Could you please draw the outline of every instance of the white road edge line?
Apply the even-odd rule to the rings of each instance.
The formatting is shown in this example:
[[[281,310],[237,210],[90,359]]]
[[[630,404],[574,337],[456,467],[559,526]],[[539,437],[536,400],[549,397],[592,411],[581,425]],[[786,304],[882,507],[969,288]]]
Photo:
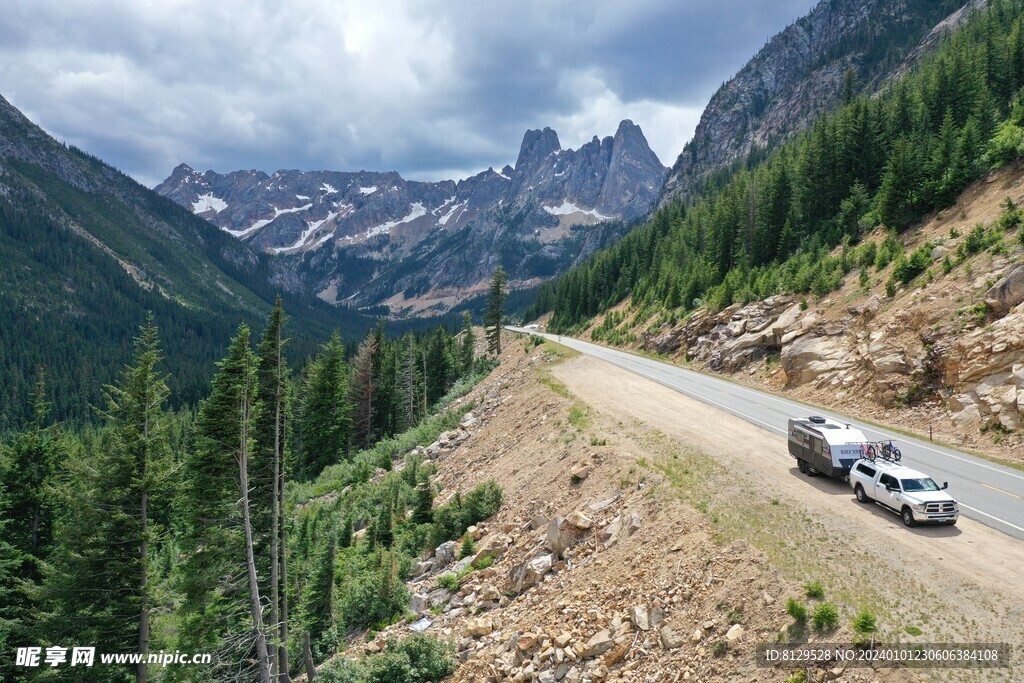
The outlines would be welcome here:
[[[996,521],[1019,531],[1024,532],[1024,527],[1018,526],[982,511],[976,508],[966,505],[961,502],[958,506],[972,511]]]

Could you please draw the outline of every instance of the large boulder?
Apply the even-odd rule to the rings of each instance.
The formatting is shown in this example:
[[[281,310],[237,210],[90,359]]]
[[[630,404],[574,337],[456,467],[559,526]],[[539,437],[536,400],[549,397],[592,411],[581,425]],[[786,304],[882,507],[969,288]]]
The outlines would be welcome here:
[[[789,386],[798,386],[813,382],[822,376],[850,368],[854,363],[849,347],[840,336],[827,336],[805,335],[794,340],[782,348],[781,361]]]
[[[455,561],[456,547],[456,541],[447,541],[436,548],[435,553],[435,568],[443,568]]]
[[[1016,306],[1024,302],[1024,265],[1020,265],[993,285],[985,294],[985,303],[995,316],[1002,317],[1008,313]]]
[[[560,558],[564,557],[565,551],[577,543],[584,532],[584,530],[575,525],[570,523],[567,519],[560,517],[556,517],[549,522],[547,532],[545,544],[548,550]]]

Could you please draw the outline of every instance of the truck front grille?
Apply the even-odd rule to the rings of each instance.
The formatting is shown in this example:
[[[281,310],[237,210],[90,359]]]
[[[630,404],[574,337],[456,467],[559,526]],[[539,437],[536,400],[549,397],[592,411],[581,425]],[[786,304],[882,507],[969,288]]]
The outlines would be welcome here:
[[[930,514],[936,514],[945,513],[952,514],[955,509],[955,504],[952,502],[932,502],[926,504],[925,511]]]

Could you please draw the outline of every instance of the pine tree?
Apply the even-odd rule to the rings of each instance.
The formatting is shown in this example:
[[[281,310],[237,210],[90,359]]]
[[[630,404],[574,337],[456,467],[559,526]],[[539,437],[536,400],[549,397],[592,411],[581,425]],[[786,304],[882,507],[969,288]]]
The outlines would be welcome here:
[[[408,334],[403,343],[404,348],[399,383],[399,389],[401,393],[401,411],[403,426],[406,430],[415,425],[417,420],[419,402],[417,388],[416,353],[414,338]]]
[[[61,490],[61,498],[75,515],[59,525],[59,544],[51,558],[43,592],[49,609],[50,635],[87,636],[109,651],[135,650],[144,655],[149,652],[150,614],[155,604],[154,589],[151,583],[151,544],[163,531],[153,522],[156,506],[166,506],[171,472],[171,456],[165,428],[164,406],[169,396],[165,378],[156,370],[161,358],[157,329],[150,316],[136,340],[132,364],[123,370],[119,384],[106,388],[106,407],[101,413],[108,427],[95,451],[73,465],[71,482]],[[147,665],[145,659],[136,666],[136,681],[147,681]]]
[[[475,348],[475,336],[472,326],[472,314],[468,311],[463,312],[463,320],[462,335],[459,348],[459,373],[464,376],[469,375],[472,371],[474,362]]]
[[[501,337],[504,313],[503,307],[506,296],[505,287],[507,276],[503,268],[499,266],[493,271],[487,301],[485,321],[488,344],[488,352],[500,357],[501,351]]]
[[[349,388],[348,372],[344,360],[344,348],[339,335],[335,333],[319,354],[308,371],[303,387],[299,423],[299,443],[295,476],[305,480],[313,479],[327,466],[338,462],[347,455],[351,424],[348,396]]]
[[[20,578],[25,557],[9,540],[8,528],[11,523],[8,506],[8,495],[4,484],[10,476],[5,454],[0,453],[0,652],[11,653],[18,642],[28,642],[26,630],[34,616],[29,608],[31,602],[25,594]],[[9,675],[5,667],[0,667],[0,677]]]
[[[54,520],[53,500],[47,493],[47,488],[57,483],[60,464],[67,459],[67,445],[56,426],[45,426],[51,404],[46,400],[45,373],[40,367],[34,390],[32,405],[32,419],[7,450],[9,478],[4,482],[8,492],[9,538],[12,544],[30,560],[44,560],[51,546]],[[29,578],[38,579],[37,562],[30,561],[25,570]]]
[[[317,550],[312,566],[312,571],[306,584],[302,602],[302,621],[309,633],[315,649],[320,656],[333,652],[335,643],[326,641],[334,621],[334,596],[335,560],[336,552],[335,535],[332,530],[322,535],[323,540]]]
[[[378,385],[379,379],[376,372],[380,351],[378,338],[372,331],[362,341],[352,362],[353,367],[349,393],[349,400],[352,407],[352,440],[359,448],[371,445],[375,439],[374,423]]]
[[[284,559],[281,537],[284,499],[285,430],[289,415],[287,400],[288,371],[284,355],[284,349],[288,340],[284,336],[285,317],[279,296],[258,347],[258,400],[261,406],[255,426],[254,499],[255,535],[260,556],[267,549],[266,560],[260,566],[270,565],[262,574],[269,577],[269,585],[261,586],[261,593],[269,596],[270,604],[269,638],[271,642],[271,674],[275,677],[287,667],[286,632],[287,626],[281,618],[281,565]]]
[[[222,651],[221,662],[252,661],[248,653],[255,644],[255,657],[260,680],[265,683],[270,680],[269,654],[260,601],[259,584],[254,554],[248,477],[249,459],[253,446],[253,424],[258,413],[256,401],[256,359],[250,347],[250,333],[247,326],[241,325],[214,379],[210,395],[201,405],[198,418],[195,450],[190,456],[187,470],[191,478],[182,507],[189,520],[188,531],[183,546],[192,549],[185,562],[182,581],[185,591],[185,633],[198,647],[213,645]],[[240,638],[245,632],[252,636],[247,639]]]
[[[427,386],[427,393],[428,401],[432,404],[441,399],[448,390],[451,384],[452,373],[451,362],[447,348],[449,339],[443,327],[438,326],[428,340],[426,355],[427,375],[425,379]]]
[[[433,520],[433,505],[434,495],[433,490],[428,478],[424,477],[416,484],[412,521],[416,524],[430,524]]]

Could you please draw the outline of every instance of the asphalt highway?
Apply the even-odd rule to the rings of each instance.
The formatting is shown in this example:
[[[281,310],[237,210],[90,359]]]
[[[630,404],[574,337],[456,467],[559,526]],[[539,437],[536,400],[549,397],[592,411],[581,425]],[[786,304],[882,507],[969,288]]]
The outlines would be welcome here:
[[[786,437],[788,418],[816,414],[851,423],[862,430],[870,441],[892,440],[902,452],[902,464],[924,472],[940,484],[949,482],[949,493],[960,502],[961,514],[991,527],[1017,539],[1024,540],[1024,472],[973,455],[924,440],[886,431],[833,411],[807,405],[675,365],[572,338],[509,326],[510,331],[540,335],[582,353],[612,364],[722,410],[780,436]],[[784,447],[779,450],[779,457],[792,458]]]

